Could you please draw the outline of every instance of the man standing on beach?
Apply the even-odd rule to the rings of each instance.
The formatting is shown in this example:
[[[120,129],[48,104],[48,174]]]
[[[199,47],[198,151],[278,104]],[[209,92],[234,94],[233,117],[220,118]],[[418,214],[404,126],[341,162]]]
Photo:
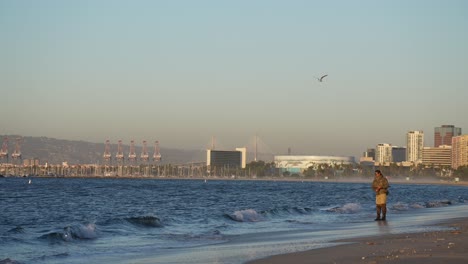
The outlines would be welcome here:
[[[375,220],[376,221],[382,220],[385,221],[386,219],[386,214],[387,210],[386,206],[387,196],[389,185],[388,181],[383,175],[380,170],[376,170],[375,173],[375,177],[372,184],[372,187],[376,194],[376,206],[377,216]],[[381,217],[382,214],[382,219]]]

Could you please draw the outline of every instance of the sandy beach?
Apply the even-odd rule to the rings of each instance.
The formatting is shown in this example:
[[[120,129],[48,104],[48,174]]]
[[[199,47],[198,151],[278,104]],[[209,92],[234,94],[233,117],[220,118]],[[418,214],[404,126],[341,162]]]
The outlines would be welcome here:
[[[300,264],[304,263],[366,263],[370,264],[375,263],[468,263],[468,218],[463,218],[440,224],[440,226],[444,226],[449,228],[449,230],[418,233],[395,234],[335,241],[350,243],[333,247],[317,249],[308,251],[274,256],[263,259],[248,262],[249,264],[278,263]]]

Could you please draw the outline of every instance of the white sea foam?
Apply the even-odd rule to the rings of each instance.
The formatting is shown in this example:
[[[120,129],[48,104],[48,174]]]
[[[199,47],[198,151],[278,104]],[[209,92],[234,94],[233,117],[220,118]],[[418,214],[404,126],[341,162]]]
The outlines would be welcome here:
[[[234,213],[230,215],[231,219],[232,219],[239,222],[257,222],[263,220],[263,217],[254,210],[252,209],[248,209],[244,210],[236,211]]]
[[[338,206],[327,209],[325,211],[332,212],[347,214],[352,214],[361,211],[362,207],[360,204],[356,203],[348,203],[340,207]]]
[[[407,211],[409,208],[408,204],[400,202],[398,202],[392,206],[391,207],[390,209],[392,210],[401,211]]]
[[[412,203],[410,207],[414,209],[420,209],[425,208],[425,206],[418,203],[414,203],[413,205]]]
[[[342,212],[345,213],[354,213],[359,212],[362,208],[362,206],[360,204],[356,203],[347,203],[349,204],[345,204],[342,208]]]
[[[92,223],[89,223],[85,225],[79,225],[74,227],[73,230],[73,236],[82,239],[93,239],[98,237],[97,232],[96,225]]]

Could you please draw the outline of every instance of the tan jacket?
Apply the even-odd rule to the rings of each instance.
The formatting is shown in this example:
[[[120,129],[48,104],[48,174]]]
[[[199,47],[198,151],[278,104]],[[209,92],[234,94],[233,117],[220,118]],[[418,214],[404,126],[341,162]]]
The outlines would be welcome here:
[[[382,194],[387,193],[387,190],[389,187],[388,179],[383,176],[379,176],[375,178],[372,184],[372,188],[375,192],[376,190],[376,194]],[[377,189],[380,187],[381,188],[377,193]]]

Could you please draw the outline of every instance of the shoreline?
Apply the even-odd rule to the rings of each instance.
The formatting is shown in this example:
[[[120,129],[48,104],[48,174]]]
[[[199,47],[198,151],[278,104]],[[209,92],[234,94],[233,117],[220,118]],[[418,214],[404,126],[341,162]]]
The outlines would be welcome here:
[[[468,218],[456,218],[433,225],[447,228],[448,230],[413,233],[389,234],[332,241],[345,244],[299,252],[271,256],[261,259],[246,262],[246,264],[272,264],[289,263],[294,264],[317,263],[366,263],[370,264],[383,263],[464,263],[468,262]]]
[[[270,177],[258,178],[241,178],[219,177],[215,176],[209,177],[183,177],[167,176],[161,177],[155,176],[149,177],[151,176],[105,176],[95,175],[93,176],[65,176],[61,177],[49,176],[5,176],[0,178],[25,178],[29,179],[40,178],[53,178],[76,179],[122,179],[145,180],[183,180],[230,181],[262,181],[285,182],[309,182],[332,183],[372,183],[373,178],[369,177],[369,179],[364,178],[340,179],[311,179]],[[468,186],[468,181],[448,181],[432,179],[415,179],[407,180],[400,178],[387,177],[390,184],[422,184],[441,185],[464,186]]]

